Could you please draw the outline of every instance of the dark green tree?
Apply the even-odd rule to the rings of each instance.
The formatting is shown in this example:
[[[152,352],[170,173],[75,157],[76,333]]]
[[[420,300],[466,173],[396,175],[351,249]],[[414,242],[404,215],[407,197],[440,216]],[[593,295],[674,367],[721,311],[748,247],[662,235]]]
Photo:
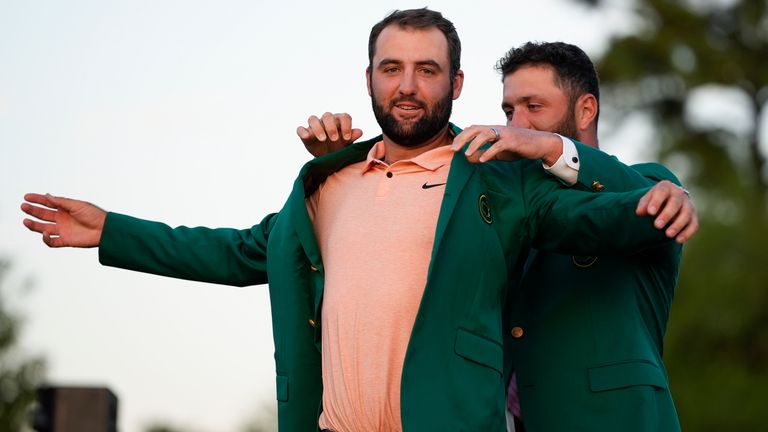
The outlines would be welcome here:
[[[19,319],[9,311],[3,297],[4,279],[9,269],[9,264],[5,261],[0,260],[0,431],[19,431],[29,424],[30,408],[36,397],[36,389],[43,379],[44,369],[44,362],[40,359],[22,358],[16,349],[16,345],[19,332]]]
[[[614,38],[597,65],[601,77],[603,118],[614,127],[632,115],[644,117],[653,127],[660,160],[679,173],[692,193],[702,221],[699,233],[685,248],[683,266],[666,340],[665,359],[684,431],[768,430],[768,290],[768,173],[766,169],[766,143],[760,143],[760,130],[768,120],[768,3],[764,0],[721,1],[693,0],[635,0],[632,12],[640,24],[636,33]],[[752,124],[745,128],[714,120],[702,121],[691,115],[706,88],[736,97],[709,99],[715,117],[736,111],[747,112]],[[580,0],[596,7],[615,5],[608,0]]]

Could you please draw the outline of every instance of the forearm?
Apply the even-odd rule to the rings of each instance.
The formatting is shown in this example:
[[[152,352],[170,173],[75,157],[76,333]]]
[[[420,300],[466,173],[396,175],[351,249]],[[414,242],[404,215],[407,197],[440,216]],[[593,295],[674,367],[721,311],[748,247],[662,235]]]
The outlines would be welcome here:
[[[172,228],[164,224],[113,213],[108,213],[99,248],[99,260],[104,265],[177,278],[206,282],[240,286],[267,283],[266,264],[266,240],[273,216],[268,216],[261,224],[245,230],[177,227]]]
[[[596,191],[615,192],[627,191],[654,185],[659,179],[653,178],[623,163],[613,156],[602,151],[582,144],[576,143],[577,148],[581,162],[578,175],[577,184],[583,189]],[[656,164],[655,172],[663,173],[662,179],[667,179],[677,182],[677,180],[671,172],[662,166]]]
[[[663,231],[653,226],[653,218],[637,216],[635,212],[639,199],[648,191],[647,187],[624,193],[598,193],[566,188],[551,179],[547,182],[539,181],[537,189],[530,194],[531,216],[530,223],[534,234],[533,245],[538,249],[568,254],[588,255],[615,254],[631,254],[647,248],[669,242]]]

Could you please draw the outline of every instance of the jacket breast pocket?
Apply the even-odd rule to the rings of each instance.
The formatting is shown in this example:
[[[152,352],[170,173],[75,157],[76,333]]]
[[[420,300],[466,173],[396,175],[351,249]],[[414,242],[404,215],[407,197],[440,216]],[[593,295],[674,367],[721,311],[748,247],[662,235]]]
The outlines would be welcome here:
[[[502,375],[503,352],[501,345],[493,341],[469,332],[463,329],[458,329],[456,334],[455,345],[455,353],[466,359],[490,368]]]
[[[660,368],[651,362],[646,360],[629,360],[631,361],[620,362],[602,365],[589,368],[588,372],[590,389],[595,392],[613,390],[640,385],[653,386],[667,390],[668,384],[667,378]]]

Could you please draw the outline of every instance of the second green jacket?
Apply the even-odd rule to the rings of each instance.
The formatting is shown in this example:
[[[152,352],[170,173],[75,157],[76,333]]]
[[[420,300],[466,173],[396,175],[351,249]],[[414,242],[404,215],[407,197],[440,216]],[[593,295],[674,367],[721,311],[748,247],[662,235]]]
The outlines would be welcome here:
[[[516,372],[522,416],[527,432],[613,432],[679,431],[680,427],[662,358],[664,335],[677,282],[682,246],[671,242],[638,253],[576,256],[534,250],[528,261],[520,287],[512,292],[505,336],[508,363]],[[602,191],[622,191],[650,185],[661,180],[678,181],[670,171],[658,164],[641,164],[626,170],[596,171],[593,165],[582,165],[580,176],[585,179],[598,179]]]

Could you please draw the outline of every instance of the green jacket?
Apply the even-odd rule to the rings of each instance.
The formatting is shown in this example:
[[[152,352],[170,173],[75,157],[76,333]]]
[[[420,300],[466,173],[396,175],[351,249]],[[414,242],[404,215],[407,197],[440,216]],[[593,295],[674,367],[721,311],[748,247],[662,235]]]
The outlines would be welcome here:
[[[663,341],[678,275],[681,246],[672,242],[631,255],[572,256],[534,250],[528,261],[521,285],[510,297],[511,313],[506,321],[505,346],[509,366],[516,370],[522,416],[527,432],[630,431],[679,431],[680,427],[662,360]],[[605,191],[622,191],[647,186],[664,179],[679,183],[671,172],[658,164],[642,164],[626,170],[594,171],[595,166],[582,164],[580,176],[585,187],[591,186],[591,179],[598,179]]]
[[[436,228],[435,241],[426,285],[404,361],[401,389],[401,412],[404,431],[505,431],[504,402],[502,311],[504,296],[511,282],[521,274],[521,267],[530,246],[576,254],[609,253],[625,250],[640,250],[668,241],[652,224],[652,219],[634,216],[635,205],[646,189],[624,194],[596,193],[566,188],[542,170],[540,163],[526,161],[471,164],[459,153],[453,159]],[[308,162],[303,168],[284,207],[247,230],[175,227],[109,213],[100,244],[100,260],[103,264],[179,278],[242,286],[269,283],[275,351],[279,430],[303,432],[316,430],[321,404],[320,314],[323,295],[323,264],[304,201],[328,175],[353,162],[362,161],[378,137]],[[616,164],[609,158],[578,143],[578,150],[589,156],[581,164]]]

